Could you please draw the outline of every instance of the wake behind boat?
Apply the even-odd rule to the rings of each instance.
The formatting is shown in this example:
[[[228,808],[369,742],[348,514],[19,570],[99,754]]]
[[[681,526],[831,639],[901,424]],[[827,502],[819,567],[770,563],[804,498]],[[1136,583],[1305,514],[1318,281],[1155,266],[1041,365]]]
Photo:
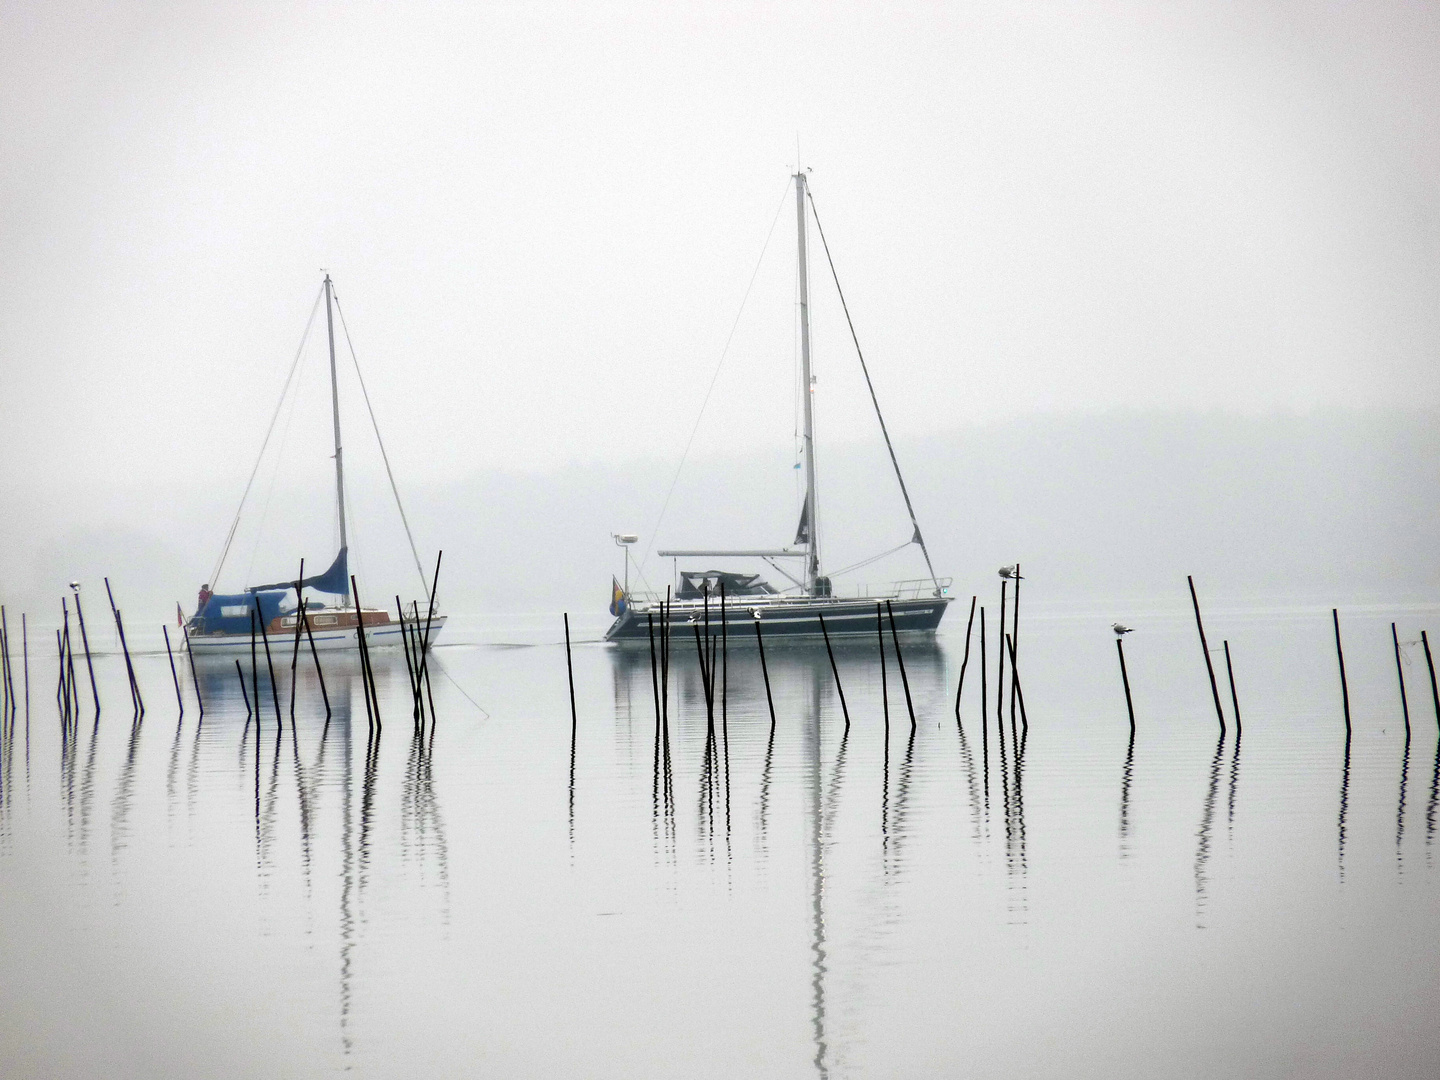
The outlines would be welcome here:
[[[911,522],[912,538],[900,547],[918,545],[924,557],[929,576],[880,587],[859,587],[842,596],[821,568],[816,484],[807,243],[808,221],[813,207],[804,170],[793,176],[796,194],[801,395],[803,403],[803,462],[806,490],[794,543],[786,548],[737,550],[659,550],[659,557],[676,559],[676,581],[666,595],[630,593],[628,545],[635,542],[634,535],[616,535],[616,542],[626,549],[626,585],[612,580],[611,614],[617,617],[604,636],[608,642],[649,642],[651,633],[682,631],[702,622],[711,633],[722,626],[742,628],[744,623],[759,621],[765,636],[802,637],[876,635],[877,629],[902,633],[934,633],[949,604],[950,579],[936,577],[857,339],[856,350]],[[779,590],[759,575],[717,569],[679,570],[678,560],[760,560],[792,583]],[[803,570],[794,575],[783,567],[792,560],[803,560]]]
[[[413,601],[409,610],[397,609],[393,618],[388,609],[361,606],[356,596],[355,579],[350,575],[343,455],[335,348],[333,283],[327,273],[322,288],[326,311],[335,467],[335,500],[340,546],[329,568],[318,575],[247,587],[238,593],[219,594],[207,584],[200,589],[196,612],[182,623],[191,656],[249,653],[258,642],[273,648],[303,641],[320,651],[358,650],[362,633],[367,649],[390,646],[420,648],[432,645],[447,619],[434,608],[433,583],[427,585],[392,476],[391,486],[426,598],[424,605]],[[211,579],[218,582],[254,479],[253,471]],[[268,432],[260,453],[262,458],[270,436]]]

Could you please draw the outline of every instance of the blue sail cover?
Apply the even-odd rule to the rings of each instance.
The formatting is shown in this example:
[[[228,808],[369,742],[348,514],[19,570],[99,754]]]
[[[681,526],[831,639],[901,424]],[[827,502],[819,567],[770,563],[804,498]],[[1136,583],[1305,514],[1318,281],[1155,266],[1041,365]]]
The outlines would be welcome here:
[[[280,605],[287,591],[282,589],[234,594],[212,594],[205,605],[192,622],[192,628],[199,633],[249,634],[251,630],[251,611],[258,610],[259,616],[258,629],[262,630],[280,614]]]
[[[241,594],[212,594],[192,621],[191,628],[198,633],[249,634],[251,629],[251,610],[259,610],[258,628],[262,630],[280,614],[282,600],[296,586],[294,581],[249,587]],[[300,586],[335,595],[345,595],[349,593],[348,549],[342,547],[331,566],[321,574],[303,578]]]
[[[304,578],[300,583],[302,588],[311,588],[321,592],[336,595],[349,595],[348,548],[342,547],[329,568],[321,574]],[[249,587],[247,592],[293,589],[296,583],[292,581]]]

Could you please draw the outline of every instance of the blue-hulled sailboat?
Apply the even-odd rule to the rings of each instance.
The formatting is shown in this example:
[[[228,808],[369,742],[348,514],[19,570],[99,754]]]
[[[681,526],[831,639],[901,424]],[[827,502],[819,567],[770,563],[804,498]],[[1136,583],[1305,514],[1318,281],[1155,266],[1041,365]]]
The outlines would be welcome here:
[[[349,571],[344,471],[334,328],[334,289],[328,273],[322,287],[326,310],[334,447],[336,507],[339,529],[339,549],[326,571],[300,579],[246,587],[240,594],[212,593],[209,583],[201,588],[195,613],[183,622],[192,656],[248,652],[263,634],[273,647],[279,642],[289,643],[302,633],[320,650],[357,650],[362,632],[368,648],[400,646],[407,631],[411,642],[433,643],[447,620],[437,611],[427,586],[425,604],[415,603],[408,612],[391,614],[387,609],[360,606],[354,598]],[[216,579],[235,532],[233,524],[216,570]]]

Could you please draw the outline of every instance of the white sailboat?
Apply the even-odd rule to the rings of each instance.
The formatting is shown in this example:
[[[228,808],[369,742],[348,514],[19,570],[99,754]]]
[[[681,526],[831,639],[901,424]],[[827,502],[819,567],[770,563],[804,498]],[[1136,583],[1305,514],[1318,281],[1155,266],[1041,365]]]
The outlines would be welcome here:
[[[766,636],[874,635],[883,610],[883,626],[889,627],[892,616],[895,632],[933,634],[950,603],[950,579],[936,576],[861,353],[860,360],[913,530],[910,542],[921,547],[929,576],[884,587],[861,587],[851,595],[841,596],[822,569],[817,498],[811,358],[809,285],[807,244],[810,209],[806,172],[801,169],[793,177],[796,198],[801,391],[803,406],[803,462],[806,490],[793,545],[767,549],[659,550],[659,557],[676,559],[677,577],[670,602],[657,595],[637,595],[615,587],[610,612],[617,617],[604,636],[608,642],[647,642],[652,627],[658,634],[668,627],[682,630],[702,619],[711,622],[761,620]],[[778,590],[759,574],[714,569],[679,570],[678,560],[762,560],[790,580],[792,586]],[[779,560],[801,562],[803,573],[796,577],[781,568]]]

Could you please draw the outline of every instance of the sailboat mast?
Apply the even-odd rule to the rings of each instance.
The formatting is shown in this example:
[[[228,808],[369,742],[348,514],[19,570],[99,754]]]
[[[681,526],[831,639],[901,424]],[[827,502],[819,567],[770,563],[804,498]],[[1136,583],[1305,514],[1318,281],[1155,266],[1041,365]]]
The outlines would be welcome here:
[[[808,527],[805,583],[807,592],[814,596],[819,575],[819,555],[814,446],[813,404],[814,382],[811,370],[810,322],[809,318],[806,192],[806,176],[802,169],[795,174],[798,256],[798,290],[801,346],[801,371],[803,406],[803,438],[806,485],[804,517]]]
[[[343,459],[338,396],[338,383],[333,324],[331,277],[327,274],[324,280],[332,399],[332,409],[334,440],[334,456],[336,476],[336,493],[339,523],[339,539],[341,551],[345,551],[348,547],[346,529],[345,493],[343,474]],[[344,588],[345,602],[349,603],[349,586],[347,581]]]

